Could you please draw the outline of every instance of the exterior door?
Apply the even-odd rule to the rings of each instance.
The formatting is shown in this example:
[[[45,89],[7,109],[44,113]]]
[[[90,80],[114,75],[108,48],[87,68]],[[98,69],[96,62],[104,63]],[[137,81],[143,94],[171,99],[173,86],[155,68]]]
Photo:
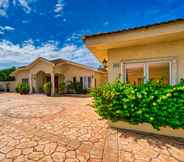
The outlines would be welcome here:
[[[59,77],[57,76],[56,75],[54,80],[55,82],[55,92],[58,93],[59,89],[59,82],[58,84],[59,80]]]

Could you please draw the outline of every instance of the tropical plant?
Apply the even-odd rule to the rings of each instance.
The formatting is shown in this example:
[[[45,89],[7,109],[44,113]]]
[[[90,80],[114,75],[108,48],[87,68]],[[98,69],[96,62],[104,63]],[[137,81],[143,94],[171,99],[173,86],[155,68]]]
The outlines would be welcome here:
[[[155,129],[159,129],[162,126],[168,126],[174,128],[184,128],[184,84],[179,84],[174,86],[165,84],[161,81],[151,81],[145,84],[137,86],[120,82],[121,81],[116,82],[111,84],[109,83],[102,86],[92,91],[91,95],[93,96],[95,109],[98,114],[104,118],[114,121],[123,120],[129,122],[133,124],[146,123],[150,123]]]
[[[44,92],[47,96],[51,96],[51,86],[52,88],[51,82],[48,82],[43,85],[43,90]]]
[[[21,94],[29,94],[29,92],[30,88],[28,83],[22,83],[21,85],[21,89],[19,90],[23,93]]]
[[[20,91],[21,83],[17,83],[16,86],[16,88],[15,89],[18,94]]]
[[[15,89],[17,93],[24,94],[28,94],[30,89],[30,88],[28,83],[19,83],[17,84]]]
[[[67,84],[66,89],[67,87],[67,93],[70,93],[68,94],[73,93],[74,93],[74,85],[72,81],[68,81]]]
[[[181,79],[179,84],[184,85],[184,79],[183,78]]]
[[[74,83],[74,87],[75,93],[79,94],[83,92],[83,90],[82,86],[80,82],[74,82],[73,85]]]
[[[65,84],[64,80],[62,80],[59,85],[59,94],[62,95],[64,94],[65,90]]]
[[[82,86],[80,82],[73,82],[71,80],[67,86],[67,92],[70,93],[74,93],[79,94],[83,92],[83,90]]]

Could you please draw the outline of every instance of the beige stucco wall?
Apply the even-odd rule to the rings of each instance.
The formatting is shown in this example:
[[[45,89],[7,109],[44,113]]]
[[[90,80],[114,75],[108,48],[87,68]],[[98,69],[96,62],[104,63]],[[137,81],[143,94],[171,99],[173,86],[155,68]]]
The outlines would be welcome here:
[[[55,70],[54,70],[57,75],[57,73],[62,74],[64,74],[65,78],[65,82],[73,81],[73,77],[76,77],[76,80],[79,81],[80,81],[80,77],[87,76],[96,78],[96,86],[98,86],[104,83],[107,79],[106,74],[97,72],[90,70],[80,67],[68,64],[62,64],[64,65],[59,65],[55,67]]]
[[[104,73],[97,73],[96,71],[95,75],[96,81],[96,85],[97,87],[102,85],[107,82],[107,73],[103,74]]]
[[[52,64],[45,61],[40,60],[40,61],[36,63],[31,67],[30,72],[32,74],[36,74],[41,71],[45,72],[46,73],[53,73],[53,68]]]
[[[108,50],[108,81],[112,81],[118,78],[118,77],[121,72],[121,68],[120,64],[121,60],[124,61],[128,60],[151,59],[156,59],[170,57],[174,57],[176,61],[176,65],[174,70],[172,71],[172,75],[177,77],[176,78],[177,82],[178,81],[182,78],[184,78],[184,40],[177,40],[179,41],[166,42],[144,45],[138,46],[134,46],[121,48],[117,48]],[[113,68],[113,64],[119,64],[119,68]]]
[[[14,93],[17,84],[20,83],[22,83],[22,79],[29,79],[29,70],[20,70],[16,72],[15,75],[15,81],[12,85],[11,83],[12,90]]]
[[[54,72],[53,69],[53,65],[50,63],[43,60],[39,60],[33,64],[30,69],[30,73],[32,77],[32,86],[37,94],[39,92],[41,87],[42,87],[44,81],[43,80],[43,76],[39,75],[41,76],[37,76],[40,74],[43,74],[39,72],[44,72],[45,74],[50,75]]]
[[[17,83],[21,83],[22,81],[22,79],[28,79],[29,77],[29,71],[27,70],[20,70],[22,71],[18,71],[15,76],[16,81],[16,85]]]

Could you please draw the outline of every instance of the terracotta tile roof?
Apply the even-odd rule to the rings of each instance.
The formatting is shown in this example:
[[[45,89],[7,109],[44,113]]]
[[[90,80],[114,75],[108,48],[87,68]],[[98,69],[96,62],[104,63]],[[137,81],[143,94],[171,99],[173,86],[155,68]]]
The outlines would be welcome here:
[[[140,29],[144,29],[156,26],[167,24],[181,21],[184,21],[184,18],[180,18],[178,19],[170,20],[168,21],[160,22],[152,24],[141,26],[130,28],[123,29],[115,31],[107,32],[102,32],[90,35],[84,35],[82,39],[84,40],[88,38],[99,36],[111,34],[123,32],[126,32]]]
[[[22,69],[28,67],[26,66],[22,66],[18,67],[18,69]]]
[[[106,70],[100,68],[96,68],[82,64],[77,63],[69,60],[63,59],[58,59],[50,60],[40,57],[38,58],[31,63],[31,64],[24,66],[18,67],[17,70],[24,70],[24,69],[29,67],[32,63],[39,59],[42,59],[46,61],[54,64],[55,65],[60,64],[58,63],[62,63],[71,64],[75,66],[79,66],[83,68],[95,71],[104,72],[106,72]]]

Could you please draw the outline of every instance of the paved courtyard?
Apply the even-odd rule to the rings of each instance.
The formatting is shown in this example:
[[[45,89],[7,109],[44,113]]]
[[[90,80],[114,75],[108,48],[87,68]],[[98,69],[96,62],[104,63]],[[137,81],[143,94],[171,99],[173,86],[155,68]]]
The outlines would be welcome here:
[[[0,95],[0,162],[80,162],[184,162],[184,140],[158,136],[148,135],[122,130],[113,129],[109,128],[105,120],[101,120],[99,116],[94,112],[90,105],[92,99],[81,97],[49,97],[41,95],[20,95],[12,93],[4,93]]]

